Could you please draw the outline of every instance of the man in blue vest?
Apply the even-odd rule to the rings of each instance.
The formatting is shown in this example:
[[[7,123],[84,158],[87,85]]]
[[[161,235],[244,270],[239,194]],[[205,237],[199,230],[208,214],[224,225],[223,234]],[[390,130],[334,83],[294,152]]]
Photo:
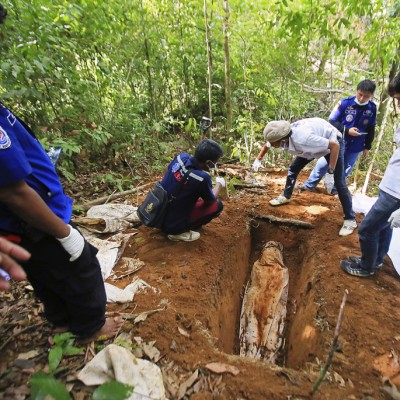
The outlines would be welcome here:
[[[345,175],[345,179],[350,174],[361,152],[363,153],[363,157],[367,157],[372,145],[375,136],[376,114],[376,105],[372,100],[376,87],[375,83],[370,80],[363,80],[358,84],[356,95],[345,98],[339,101],[333,110],[329,117],[329,122],[339,130],[344,135],[345,143],[344,161]],[[324,157],[321,157],[316,164],[308,179],[304,184],[297,187],[299,189],[313,191],[320,181],[325,175],[328,169],[328,164]],[[334,187],[332,194],[337,193]]]
[[[187,153],[182,153],[175,157],[168,166],[168,169],[161,182],[162,185],[169,195],[173,194],[177,186],[182,179],[186,179],[175,198],[168,207],[162,228],[163,231],[168,234],[168,238],[173,241],[193,241],[200,238],[200,233],[194,230],[208,223],[222,212],[223,204],[217,196],[225,185],[225,180],[221,177],[216,177],[216,184],[213,189],[211,177],[207,172],[215,168],[218,160],[223,154],[223,150],[218,143],[210,139],[205,139],[200,142],[196,148],[194,156],[191,156]]]
[[[106,294],[100,268],[96,255],[97,249],[90,245],[70,222],[72,213],[72,200],[64,194],[62,186],[51,160],[29,128],[0,102],[0,236],[19,244],[31,254],[31,258],[23,264],[27,276],[35,290],[36,294],[44,303],[46,317],[58,331],[68,330],[83,340],[88,341],[100,336],[112,337],[121,326],[121,320],[105,319]]]
[[[361,223],[359,229],[359,239],[361,254],[360,256],[350,256],[348,260],[342,260],[340,263],[341,268],[347,273],[354,276],[363,277],[369,277],[374,275],[376,271],[382,267],[383,260],[389,249],[392,237],[392,228],[400,228],[400,124],[394,135],[394,141],[398,146],[397,150],[393,153],[379,187],[379,193],[378,198]],[[397,100],[400,107],[400,73],[389,83],[388,90],[389,95]]]

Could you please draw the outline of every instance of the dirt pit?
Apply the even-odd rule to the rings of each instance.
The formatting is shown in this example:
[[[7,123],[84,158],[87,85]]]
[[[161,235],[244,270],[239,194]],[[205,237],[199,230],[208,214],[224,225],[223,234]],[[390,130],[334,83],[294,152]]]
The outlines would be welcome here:
[[[141,226],[126,248],[123,257],[137,257],[146,264],[136,275],[158,290],[155,294],[152,290],[136,294],[133,303],[107,306],[110,313],[135,314],[156,310],[143,321],[136,324],[127,321],[123,328],[132,338],[141,337],[144,342],[154,342],[161,354],[158,363],[163,371],[165,385],[169,399],[306,399],[326,360],[331,346],[340,306],[345,290],[349,291],[339,338],[339,348],[335,353],[326,378],[312,398],[317,399],[392,399],[383,389],[382,374],[373,366],[386,355],[393,364],[400,351],[399,278],[389,258],[386,258],[383,268],[370,279],[351,277],[340,270],[339,261],[359,252],[357,232],[345,238],[337,236],[343,220],[342,211],[338,198],[324,194],[322,189],[315,192],[295,192],[289,204],[276,208],[269,206],[268,201],[282,192],[286,172],[272,172],[257,175],[257,179],[268,186],[264,189],[239,189],[224,201],[224,210],[220,217],[201,229],[201,239],[192,243],[171,242],[161,232]],[[289,271],[289,289],[283,347],[275,364],[239,356],[239,324],[242,299],[253,263],[258,259],[264,246],[269,240],[283,244],[283,260]],[[20,343],[17,337],[11,345],[20,351],[29,351],[29,343]],[[217,363],[228,372],[219,373],[211,372],[206,365],[210,363]],[[290,219],[312,224],[312,229],[280,221]],[[132,276],[118,280],[118,287],[124,287],[132,281]],[[75,395],[85,389],[77,383],[72,391]],[[117,264],[115,271],[117,275],[121,272]],[[271,222],[271,216],[279,220]],[[358,223],[363,216],[357,215]]]

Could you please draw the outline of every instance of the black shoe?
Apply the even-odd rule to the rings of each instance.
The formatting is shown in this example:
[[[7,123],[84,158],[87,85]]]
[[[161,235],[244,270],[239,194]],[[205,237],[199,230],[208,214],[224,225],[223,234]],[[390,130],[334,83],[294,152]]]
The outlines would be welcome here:
[[[301,192],[306,190],[312,192],[316,189],[314,188],[309,188],[304,185],[305,184],[300,184],[295,186],[295,189],[301,191]]]
[[[361,257],[355,256],[349,256],[348,259],[351,263],[352,262],[359,264],[361,261]],[[383,265],[383,263],[381,263],[379,264],[375,266],[374,265],[374,269],[375,271],[381,269]]]
[[[360,267],[359,263],[354,262],[346,260],[341,260],[340,265],[341,268],[347,273],[354,276],[363,277],[369,277],[373,276],[375,272],[373,271],[368,271]]]

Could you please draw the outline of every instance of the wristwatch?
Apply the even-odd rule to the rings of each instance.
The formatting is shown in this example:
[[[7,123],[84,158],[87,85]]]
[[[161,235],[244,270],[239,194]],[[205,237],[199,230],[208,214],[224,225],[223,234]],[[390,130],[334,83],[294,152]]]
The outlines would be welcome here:
[[[334,169],[332,168],[328,168],[328,169],[327,173],[332,174],[334,174]]]

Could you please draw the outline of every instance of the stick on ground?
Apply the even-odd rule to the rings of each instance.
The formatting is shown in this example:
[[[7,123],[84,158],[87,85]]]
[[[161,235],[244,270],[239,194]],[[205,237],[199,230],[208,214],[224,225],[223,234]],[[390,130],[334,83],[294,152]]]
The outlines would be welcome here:
[[[348,294],[347,288],[344,293],[336,325],[335,330],[333,341],[331,346],[327,360],[324,367],[320,372],[320,374],[317,380],[314,384],[309,395],[312,396],[315,394],[323,380],[329,368],[333,358],[334,352],[336,351],[338,343],[338,339],[340,330],[341,322],[342,322],[344,309]]]

